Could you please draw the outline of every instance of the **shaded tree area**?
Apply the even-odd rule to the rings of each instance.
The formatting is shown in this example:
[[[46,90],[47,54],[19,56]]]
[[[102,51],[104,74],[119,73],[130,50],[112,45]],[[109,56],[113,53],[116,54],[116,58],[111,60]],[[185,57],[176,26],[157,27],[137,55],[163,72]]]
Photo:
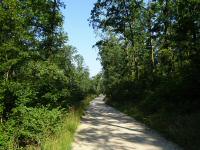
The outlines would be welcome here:
[[[147,1],[139,0],[98,0],[94,5],[92,12],[91,10],[90,24],[97,32],[101,34],[102,40],[96,43],[99,50],[100,59],[103,67],[103,88],[109,103],[160,131],[167,137],[173,140],[179,144],[184,148],[194,150],[199,149],[200,129],[199,131],[200,121],[199,101],[200,95],[200,52],[199,48],[200,44],[200,0],[151,0]]]
[[[94,89],[92,86],[92,81],[89,76],[89,71],[84,65],[82,56],[78,55],[75,48],[67,44],[67,35],[63,30],[63,17],[60,9],[66,6],[59,0],[2,0],[0,3],[0,149],[10,150],[15,149],[20,149],[29,145],[35,145],[40,146],[41,142],[47,137],[55,133],[59,128],[63,117],[70,109],[72,107],[79,105],[84,98],[89,94],[95,93]]]

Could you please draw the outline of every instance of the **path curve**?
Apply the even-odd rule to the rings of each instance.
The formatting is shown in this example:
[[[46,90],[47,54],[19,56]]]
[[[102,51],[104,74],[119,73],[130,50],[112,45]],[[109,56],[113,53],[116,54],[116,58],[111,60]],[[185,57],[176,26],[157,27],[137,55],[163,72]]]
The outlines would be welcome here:
[[[132,118],[120,112],[113,108],[106,105],[103,100],[104,96],[100,96],[92,101],[90,106],[86,112],[86,114],[83,118],[75,136],[75,141],[72,146],[72,150],[181,150],[176,145],[166,140],[154,131],[148,128],[142,124],[138,122]]]

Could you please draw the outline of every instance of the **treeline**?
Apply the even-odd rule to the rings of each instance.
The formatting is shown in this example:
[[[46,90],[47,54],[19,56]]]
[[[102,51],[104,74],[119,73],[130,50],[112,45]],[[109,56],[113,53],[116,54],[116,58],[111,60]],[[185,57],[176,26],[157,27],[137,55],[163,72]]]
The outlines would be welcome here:
[[[1,0],[0,3],[0,149],[4,150],[12,150],[20,149],[29,145],[40,146],[44,140],[46,138],[54,134],[60,127],[64,115],[74,107],[80,104],[82,99],[90,94],[95,94],[95,88],[92,84],[96,81],[90,80],[88,68],[84,66],[83,58],[77,53],[75,48],[67,44],[67,35],[63,30],[63,16],[61,13],[61,8],[66,6],[59,0]]]
[[[96,31],[100,33],[102,40],[96,43],[99,50],[100,59],[103,67],[103,78],[104,92],[108,99],[108,103],[112,104],[127,113],[141,120],[156,129],[162,132],[167,137],[180,144],[183,148],[193,150],[199,149],[200,129],[200,65],[200,1],[198,0],[131,0],[98,0],[95,4],[91,12],[90,23]]]

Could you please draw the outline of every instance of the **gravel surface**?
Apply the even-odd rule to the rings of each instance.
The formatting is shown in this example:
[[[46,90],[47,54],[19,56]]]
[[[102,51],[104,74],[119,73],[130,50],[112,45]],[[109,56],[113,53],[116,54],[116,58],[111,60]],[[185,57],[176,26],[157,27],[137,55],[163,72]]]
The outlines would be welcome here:
[[[168,141],[162,137],[157,133],[132,118],[128,116],[105,104],[103,100],[104,96],[100,96],[92,101],[90,106],[86,112],[85,116],[83,117],[80,125],[75,136],[75,140],[72,146],[72,150],[182,150],[178,146]]]

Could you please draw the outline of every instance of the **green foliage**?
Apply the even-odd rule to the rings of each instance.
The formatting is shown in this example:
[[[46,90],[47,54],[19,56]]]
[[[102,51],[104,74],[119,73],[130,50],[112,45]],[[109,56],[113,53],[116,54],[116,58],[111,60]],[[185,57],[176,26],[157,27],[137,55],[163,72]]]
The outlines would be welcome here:
[[[91,81],[92,85],[91,90],[92,93],[97,95],[101,94],[106,90],[102,88],[104,88],[103,85],[103,80],[102,73],[97,74],[96,76],[92,77],[92,83]]]
[[[43,140],[50,135],[55,133],[58,129],[61,121],[61,113],[62,112],[57,109],[48,110],[47,108],[31,108],[33,107],[28,108],[24,106],[20,106],[22,107],[16,107],[13,111],[13,112],[11,116],[4,125],[4,135],[9,140],[5,143],[6,145],[1,148],[6,149],[14,149],[26,146],[31,144],[40,145],[42,140]]]
[[[109,103],[120,108],[126,113],[130,114],[162,132],[168,137],[174,140],[186,149],[198,149],[200,145],[196,145],[199,138],[199,129],[200,123],[198,117],[200,104],[199,101],[200,82],[199,78],[200,74],[200,61],[199,52],[200,37],[199,30],[200,26],[199,22],[200,14],[199,8],[200,4],[198,0],[183,1],[163,0],[141,1],[135,0],[98,0],[95,4],[91,12],[90,23],[95,30],[101,32],[103,39],[96,43],[99,50],[100,59],[103,69],[102,74],[103,88]],[[190,128],[188,124],[183,122],[191,119],[193,128]],[[189,132],[183,131],[184,127],[192,130]],[[172,125],[177,121],[180,125]],[[190,139],[186,137],[194,137]]]
[[[91,95],[91,96],[86,97],[80,104],[77,108],[71,108],[67,115],[63,117],[63,119],[61,127],[56,133],[56,134],[47,138],[42,144],[42,149],[47,150],[71,150],[71,146],[75,132],[80,122],[80,119],[83,114],[85,110],[89,105],[90,101],[95,97],[95,95]]]
[[[82,56],[78,55],[75,48],[67,44],[67,36],[63,29],[63,17],[61,13],[61,9],[65,5],[59,0],[28,0],[24,1],[18,0],[4,0],[0,2],[0,34],[0,149],[4,150],[21,149],[34,145],[40,147],[42,142],[49,136],[51,136],[56,133],[62,123],[62,115],[70,110],[69,108],[80,105],[81,101],[88,95],[96,92],[91,90],[92,88],[92,81],[89,76],[89,70],[84,66],[84,62]]]

